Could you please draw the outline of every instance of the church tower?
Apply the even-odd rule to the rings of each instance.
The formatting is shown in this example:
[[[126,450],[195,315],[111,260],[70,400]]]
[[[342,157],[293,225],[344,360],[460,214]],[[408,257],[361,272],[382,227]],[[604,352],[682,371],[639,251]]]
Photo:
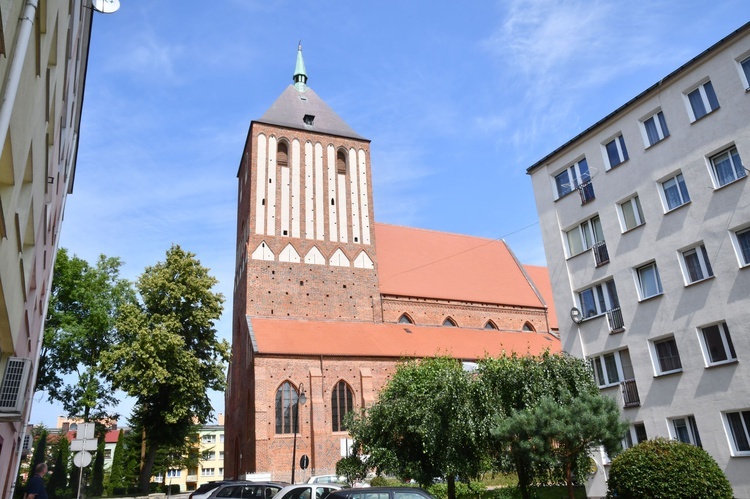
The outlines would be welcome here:
[[[298,49],[293,81],[260,119],[251,122],[238,175],[237,260],[235,287],[235,320],[248,316],[367,321],[382,321],[374,240],[372,190],[369,141],[356,133],[310,88],[300,45]]]

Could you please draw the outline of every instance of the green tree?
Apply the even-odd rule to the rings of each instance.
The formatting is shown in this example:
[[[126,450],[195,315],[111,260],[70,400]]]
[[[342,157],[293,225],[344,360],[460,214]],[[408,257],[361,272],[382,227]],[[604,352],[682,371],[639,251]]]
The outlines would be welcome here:
[[[94,460],[91,481],[89,488],[89,495],[99,497],[103,495],[104,489],[104,461],[105,439],[103,434],[99,440],[99,441]]]
[[[368,466],[361,456],[354,454],[343,458],[336,463],[335,471],[337,475],[345,477],[348,484],[352,485],[356,482],[360,482],[366,478],[368,470]]]
[[[55,460],[47,486],[47,490],[48,494],[51,499],[60,499],[64,497],[68,482],[68,465],[70,461],[70,444],[67,438],[62,434],[57,443],[55,454]]]
[[[512,432],[514,420],[503,423],[507,418],[520,418],[523,412],[534,408],[545,398],[549,398],[559,404],[585,394],[598,395],[599,391],[594,381],[588,364],[584,361],[566,354],[552,354],[547,352],[539,356],[521,356],[515,355],[482,359],[478,364],[474,404],[480,413],[475,426],[479,440],[487,444],[481,453],[492,461],[494,469],[506,472],[516,472],[519,481],[518,486],[523,498],[528,499],[530,495],[529,487],[533,484],[563,483],[564,479],[563,470],[555,465],[559,462],[540,452],[534,452],[535,447],[544,445],[539,436],[519,426],[515,427],[516,433]]]
[[[118,439],[113,454],[112,465],[111,465],[109,477],[106,488],[107,495],[113,495],[117,490],[121,495],[126,488],[125,475],[125,464],[124,433],[121,428],[118,435]]]
[[[612,461],[608,481],[608,497],[616,497],[622,499],[648,498],[653,499],[688,499],[707,498],[728,499],[733,497],[732,488],[724,473],[713,458],[704,450],[698,447],[673,440],[658,438],[644,442],[623,452]]]
[[[118,308],[124,303],[132,302],[135,298],[134,292],[129,282],[119,277],[121,262],[118,258],[109,258],[101,255],[94,266],[75,256],[70,257],[65,249],[61,248],[57,253],[43,343],[36,389],[45,390],[50,400],[61,402],[66,412],[72,416],[82,417],[85,421],[100,420],[112,415],[106,411],[117,403],[111,384],[107,382],[101,370],[100,358],[115,342],[114,326]]]
[[[381,470],[417,480],[421,485],[426,486],[436,477],[445,477],[448,484],[448,498],[455,499],[455,477],[474,478],[481,472],[481,460],[477,459],[480,448],[473,422],[475,415],[470,393],[472,387],[470,375],[464,371],[459,361],[444,356],[402,363],[380,393],[377,402],[367,410],[363,417],[353,419],[350,432],[364,453],[369,454],[368,462]]]
[[[29,477],[33,475],[34,470],[37,465],[41,463],[48,463],[48,448],[47,450],[48,431],[43,427],[34,435],[35,439],[35,445],[31,463]]]
[[[550,397],[543,397],[537,405],[506,418],[500,418],[493,434],[497,439],[518,447],[518,452],[524,452],[528,461],[532,462],[539,468],[552,470],[559,469],[564,475],[570,499],[574,497],[573,481],[575,476],[584,478],[591,453],[601,445],[610,456],[616,455],[621,448],[621,441],[629,425],[620,420],[620,411],[616,402],[611,398],[597,394],[584,393],[576,397],[559,402]]]
[[[146,269],[136,283],[142,304],[124,304],[117,319],[118,343],[102,355],[104,367],[114,387],[135,398],[133,417],[140,423],[146,437],[146,454],[140,474],[139,484],[141,492],[147,492],[159,448],[179,445],[185,441],[191,432],[195,421],[203,425],[213,413],[207,389],[221,390],[225,389],[225,367],[229,357],[229,344],[224,340],[219,340],[214,325],[223,310],[223,295],[211,291],[217,282],[192,254],[175,245],[166,252],[166,260]]]

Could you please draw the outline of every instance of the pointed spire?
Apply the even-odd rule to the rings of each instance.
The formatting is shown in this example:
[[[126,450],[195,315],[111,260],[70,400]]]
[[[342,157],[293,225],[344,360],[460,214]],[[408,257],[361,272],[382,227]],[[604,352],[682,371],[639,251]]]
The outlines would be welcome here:
[[[304,92],[306,89],[307,76],[302,54],[301,40],[299,41],[298,48],[295,71],[293,78],[295,88],[300,92]]]

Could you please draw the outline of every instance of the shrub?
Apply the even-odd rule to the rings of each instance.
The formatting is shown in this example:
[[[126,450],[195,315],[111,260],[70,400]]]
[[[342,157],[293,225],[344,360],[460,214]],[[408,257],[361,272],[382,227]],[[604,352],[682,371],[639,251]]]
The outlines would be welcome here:
[[[456,489],[456,499],[468,499],[481,497],[486,490],[486,486],[480,482],[473,482],[467,483],[458,481],[455,483]],[[428,487],[427,491],[437,499],[447,499],[448,495],[447,488],[447,483],[437,483]]]
[[[653,499],[733,498],[733,492],[730,484],[725,475],[711,456],[701,448],[677,441],[658,438],[642,443],[625,451],[612,461],[608,484],[609,488],[608,497],[622,499],[638,499],[647,497]]]
[[[376,476],[370,481],[370,485],[374,487],[377,486],[401,486],[406,485],[402,481],[394,478],[388,478],[381,476]]]

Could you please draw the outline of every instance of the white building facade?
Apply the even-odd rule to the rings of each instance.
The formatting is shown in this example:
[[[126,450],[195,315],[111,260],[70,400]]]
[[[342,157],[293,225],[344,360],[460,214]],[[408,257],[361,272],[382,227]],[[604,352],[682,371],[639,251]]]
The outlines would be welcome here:
[[[625,445],[656,437],[676,438],[702,447],[716,460],[733,485],[735,497],[750,497],[750,248],[750,80],[750,26],[749,22],[529,168],[533,184],[564,351],[590,360],[601,391],[619,401],[632,428]],[[599,484],[589,491],[590,497],[605,495],[607,466],[599,469]]]

